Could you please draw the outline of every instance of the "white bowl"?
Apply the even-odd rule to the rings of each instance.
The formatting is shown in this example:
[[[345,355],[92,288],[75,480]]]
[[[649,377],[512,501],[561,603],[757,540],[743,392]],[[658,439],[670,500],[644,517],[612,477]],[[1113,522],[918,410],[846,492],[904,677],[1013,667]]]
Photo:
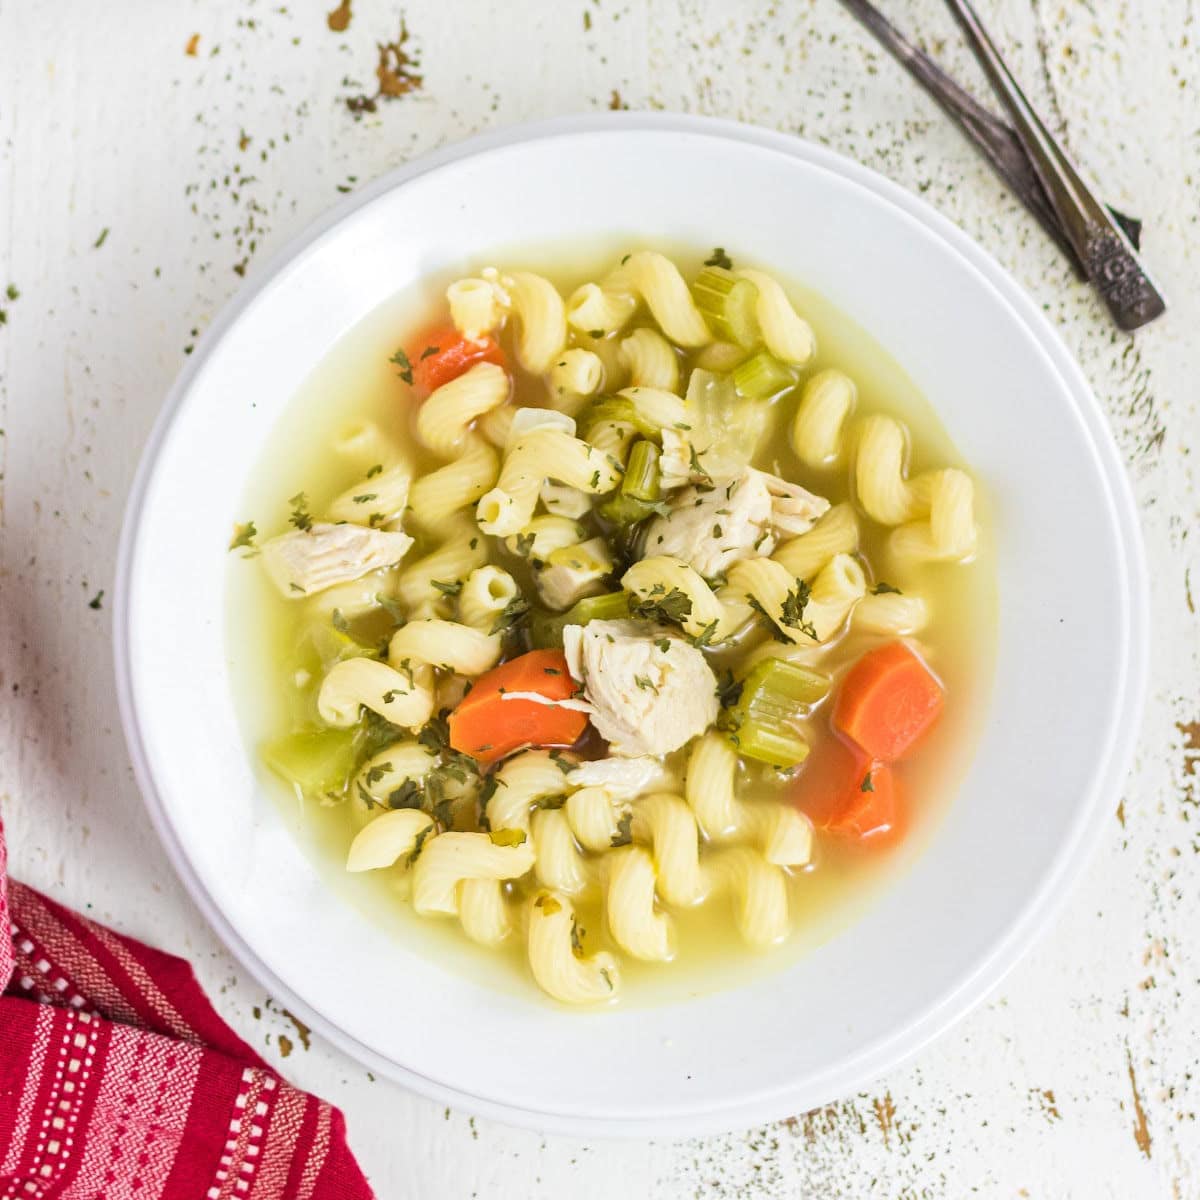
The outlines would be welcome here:
[[[433,1098],[490,1116],[560,1132],[692,1134],[785,1117],[857,1088],[921,1047],[980,1000],[1044,926],[1095,841],[1129,761],[1145,684],[1147,629],[1144,567],[1133,503],[1102,414],[1075,364],[1032,303],[987,255],[921,202],[864,168],[796,139],[728,123],[678,117],[616,115],[558,121],[482,137],[412,163],[346,200],[260,271],[208,331],[174,388],[150,441],[130,499],[117,576],[116,657],[123,725],[151,816],[193,898],[247,969],[315,1029],[359,1060]],[[737,988],[667,1006],[570,1013],[448,973],[332,895],[255,782],[235,715],[225,655],[226,544],[249,473],[289,397],[340,336],[387,297],[427,273],[480,258],[500,244],[616,231],[709,245],[721,241],[816,288],[875,335],[923,388],[993,499],[1001,619],[993,700],[973,765],[943,824],[918,863],[853,927],[788,968]]]

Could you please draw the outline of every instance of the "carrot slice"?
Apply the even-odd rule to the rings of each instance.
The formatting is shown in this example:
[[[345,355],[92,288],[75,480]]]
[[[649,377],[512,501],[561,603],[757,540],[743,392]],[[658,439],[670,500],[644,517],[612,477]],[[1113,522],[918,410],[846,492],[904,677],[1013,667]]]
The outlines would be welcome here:
[[[899,760],[937,720],[944,704],[944,692],[940,683],[918,655],[903,642],[895,641],[867,653],[851,668],[840,685],[833,709],[833,727],[864,750],[869,757],[884,762]]]
[[[862,841],[881,840],[884,836],[898,831],[899,807],[895,777],[890,767],[876,762],[852,789],[840,813],[822,827],[828,832],[846,838]]]
[[[559,650],[534,650],[509,661],[482,675],[448,718],[451,747],[489,764],[527,746],[568,746],[577,741],[588,724],[586,713],[512,695],[516,693],[535,693],[550,702],[571,699],[577,687],[568,670],[565,655]]]
[[[837,737],[828,737],[812,753],[798,780],[794,800],[818,829],[846,839],[879,841],[886,833],[897,831],[899,808],[894,776],[889,767],[871,760],[857,747],[848,744]]]
[[[871,765],[869,758],[859,750],[835,736],[827,735],[814,748],[798,777],[793,800],[811,819],[815,827],[824,828],[839,817],[851,801]]]
[[[485,336],[476,341],[466,339],[452,326],[430,330],[409,355],[414,386],[425,392],[431,392],[458,377],[476,363],[485,361],[505,366],[505,357],[498,343],[490,336]]]

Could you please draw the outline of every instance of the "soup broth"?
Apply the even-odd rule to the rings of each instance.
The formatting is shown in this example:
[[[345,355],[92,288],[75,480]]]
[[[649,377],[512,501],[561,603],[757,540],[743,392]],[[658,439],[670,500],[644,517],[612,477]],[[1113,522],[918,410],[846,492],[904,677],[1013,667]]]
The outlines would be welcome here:
[[[740,559],[703,578],[731,614],[717,630],[689,632],[668,603],[671,585],[621,586],[625,571],[638,563],[657,562],[652,538],[681,512],[681,496],[707,504],[708,490],[726,487],[727,458],[710,454],[722,471],[706,470],[704,452],[689,455],[687,481],[661,492],[640,520],[622,526],[596,514],[624,485],[585,496],[585,543],[597,533],[615,548],[613,566],[583,588],[583,599],[550,590],[560,613],[596,592],[632,598],[647,638],[672,642],[672,652],[701,655],[724,697],[714,724],[659,756],[666,771],[651,789],[610,795],[615,824],[612,855],[585,849],[565,795],[545,797],[528,832],[491,829],[490,844],[502,851],[539,848],[532,831],[546,829],[543,813],[554,813],[555,828],[571,827],[572,851],[588,875],[588,886],[570,893],[545,886],[536,870],[498,881],[509,931],[485,952],[453,913],[421,918],[411,904],[416,865],[439,836],[480,829],[478,790],[521,751],[491,763],[492,748],[479,751],[478,779],[446,779],[444,792],[427,795],[416,785],[364,804],[361,788],[367,755],[421,735],[421,728],[393,728],[365,706],[350,727],[357,740],[343,783],[316,789],[262,765],[262,785],[276,800],[285,821],[314,857],[337,895],[355,906],[364,919],[385,923],[407,945],[502,988],[525,991],[531,982],[529,926],[562,903],[574,919],[573,961],[620,963],[604,977],[623,1004],[667,1001],[738,984],[787,962],[845,928],[921,852],[948,806],[971,756],[991,681],[997,611],[986,499],[975,488],[971,545],[943,554],[912,552],[893,525],[874,518],[864,505],[863,465],[865,420],[877,416],[893,417],[906,434],[901,482],[914,496],[902,527],[929,541],[941,472],[963,465],[933,411],[903,370],[855,323],[805,287],[783,280],[790,305],[815,334],[816,353],[802,363],[787,362],[762,346],[770,315],[761,309],[765,286],[757,292],[762,325],[724,353],[707,345],[670,351],[680,372],[673,392],[689,412],[699,391],[688,387],[693,369],[708,370],[730,413],[744,415],[750,405],[757,423],[749,466],[853,514],[858,530],[857,548],[848,554],[865,583],[834,630],[816,629],[820,643],[802,628],[820,605],[815,575],[797,592],[799,632],[759,600],[748,611],[737,587]],[[322,687],[331,667],[314,648],[314,636],[358,643],[371,661],[388,662],[387,641],[399,629],[423,620],[460,621],[464,579],[437,579],[433,594],[418,608],[398,598],[396,579],[445,542],[437,521],[423,526],[418,512],[375,514],[375,485],[391,465],[338,451],[350,428],[378,430],[419,479],[467,456],[471,445],[494,437],[500,480],[523,435],[520,428],[505,441],[494,410],[472,419],[460,444],[442,454],[423,444],[416,419],[428,396],[420,385],[428,329],[450,329],[445,293],[455,276],[431,279],[384,304],[341,339],[285,410],[242,501],[242,513],[255,529],[241,528],[230,564],[228,650],[247,742],[255,753],[301,731],[323,731]],[[669,925],[669,951],[653,961],[637,956],[649,943],[624,944],[614,927],[609,889],[633,852],[642,847],[654,871],[662,872],[664,828],[648,816],[648,795],[674,796],[671,821],[698,810],[686,782],[688,761],[701,737],[718,738],[737,752],[737,802],[762,809],[778,805],[802,816],[811,844],[802,861],[766,863],[766,841],[743,830],[718,834],[694,824],[702,880],[688,902],[666,901],[660,874],[648,919]],[[898,643],[913,650],[945,696],[936,720],[910,750],[887,762],[863,751],[853,782],[858,794],[840,799],[866,811],[850,819],[805,795],[805,774],[851,741],[830,727],[849,673],[868,654]],[[528,334],[537,315],[518,312],[522,297],[500,277],[479,277],[496,295],[501,324],[491,331],[513,391],[500,408],[571,408],[580,440],[598,403],[631,384],[617,348],[636,329],[660,330],[646,296],[627,284],[638,303],[617,329],[570,329],[569,346],[596,354],[606,378],[595,396],[561,398],[545,377],[522,368],[520,338]],[[363,513],[348,522],[370,532],[401,529],[416,539],[397,566],[372,570],[354,585],[366,599],[345,609],[334,600],[348,593],[343,583],[328,590],[281,588],[279,570],[263,570],[273,538],[307,537],[338,521],[322,519],[362,496]],[[776,656],[826,679],[827,696],[812,703],[798,703],[788,728],[809,747],[808,759],[782,767],[741,752],[752,709],[739,707],[756,665]],[[539,641],[556,650],[563,636],[546,601],[547,568],[533,555],[512,552],[513,536],[489,535],[479,528],[475,500],[454,517],[476,525],[482,561],[499,567],[533,607],[529,614],[510,609],[508,630],[476,632],[500,644],[500,661],[517,660]],[[793,443],[797,413],[810,382],[828,370],[844,373],[857,387],[855,406],[839,431],[836,461],[806,465]],[[492,260],[503,269],[514,263],[547,279],[572,307],[581,284],[609,280],[639,243],[632,238],[618,247],[607,243],[587,252],[523,248],[498,252]],[[347,857],[359,831],[397,806],[423,804],[433,828],[391,865],[348,874]],[[786,935],[746,941],[746,907],[735,865],[718,868],[726,839],[731,846],[752,845],[753,871],[769,868],[786,895]],[[574,759],[604,756],[606,745],[597,732],[600,678],[575,679],[575,698],[589,705],[588,728],[573,750],[556,755],[567,795],[579,790],[569,777]],[[919,598],[924,610],[916,630],[857,618],[854,611],[870,597]],[[765,397],[756,396],[752,377],[743,396],[731,383],[731,369],[761,354],[782,368],[782,385]],[[654,443],[647,456],[665,465],[676,442],[697,438],[688,427],[669,434],[638,427],[632,440]],[[709,254],[673,247],[670,257],[685,281],[696,283]],[[746,561],[781,556],[793,535],[775,527]],[[434,664],[435,714],[463,689]],[[875,780],[895,798],[890,820],[876,812]],[[443,749],[449,726],[443,721],[425,743]],[[713,521],[714,542],[726,542],[723,517]],[[613,456],[627,469],[632,451],[628,444]],[[479,696],[489,678],[486,671],[470,694]],[[648,710],[660,724],[670,717],[652,705]],[[540,491],[536,515],[545,515],[546,492]],[[739,278],[718,266],[715,281]],[[543,474],[553,480],[559,467],[547,461]],[[425,356],[437,366],[446,346]],[[734,311],[723,332],[738,330]],[[574,662],[578,670],[585,649],[581,640]],[[721,319],[701,308],[710,327]],[[557,721],[576,710],[554,708]],[[451,902],[465,903],[460,883]]]

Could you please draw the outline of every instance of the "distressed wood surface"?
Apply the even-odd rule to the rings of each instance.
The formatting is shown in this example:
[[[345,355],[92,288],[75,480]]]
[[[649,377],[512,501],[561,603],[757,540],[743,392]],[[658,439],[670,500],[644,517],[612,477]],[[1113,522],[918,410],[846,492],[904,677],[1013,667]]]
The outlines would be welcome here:
[[[0,798],[16,875],[121,929],[189,955],[223,1014],[291,1078],[346,1109],[352,1142],[383,1197],[942,1197],[1200,1197],[1200,768],[1200,496],[1193,462],[1200,446],[1197,174],[1200,167],[1200,52],[1191,0],[986,0],[980,6],[1033,100],[1116,202],[1147,220],[1146,253],[1173,305],[1167,317],[1132,339],[1117,333],[1047,241],[927,100],[832,1],[411,0],[404,9],[421,87],[355,115],[346,102],[376,90],[377,44],[396,38],[402,15],[394,0],[356,0],[344,32],[326,21],[334,0],[213,0],[183,3],[0,0],[0,498]],[[991,1000],[915,1060],[865,1092],[768,1128],[693,1141],[592,1142],[526,1133],[447,1111],[372,1077],[292,1022],[223,951],[176,881],[141,808],[114,710],[108,602],[122,504],[153,416],[195,338],[256,263],[347,190],[445,141],[518,120],[625,105],[731,116],[806,136],[852,156],[919,193],[985,245],[1037,299],[1080,360],[1110,418],[1140,504],[1153,578],[1154,678],[1135,766],[1104,842],[1062,916]],[[937,0],[890,0],[886,10],[983,96],[979,74]],[[399,1004],[398,1018],[437,1019]]]

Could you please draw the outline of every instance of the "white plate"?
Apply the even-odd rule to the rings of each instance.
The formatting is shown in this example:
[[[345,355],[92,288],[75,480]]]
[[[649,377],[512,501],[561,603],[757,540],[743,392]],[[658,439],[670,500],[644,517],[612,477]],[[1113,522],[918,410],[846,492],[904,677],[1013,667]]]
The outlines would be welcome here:
[[[122,720],[149,811],[186,886],[224,940],[265,987],[347,1053],[430,1097],[490,1116],[553,1130],[595,1134],[693,1134],[785,1117],[855,1089],[917,1050],[983,997],[1048,921],[1100,831],[1130,757],[1145,685],[1147,629],[1144,561],[1131,496],[1098,406],[1058,338],[1010,277],[953,226],[900,188],[824,149],[762,130],[696,118],[614,115],[558,121],[477,138],[398,170],[342,203],[259,272],[209,330],[172,391],[148,446],[129,503],[117,574],[116,659]],[[247,476],[288,399],[339,336],[388,296],[426,273],[483,257],[498,244],[627,230],[702,245],[724,242],[816,288],[875,335],[922,387],[992,496],[1001,603],[995,695],[976,760],[924,858],[860,922],[792,967],[744,987],[666,1007],[580,1014],[481,987],[416,954],[332,896],[254,783],[233,708],[223,646],[226,545]]]

